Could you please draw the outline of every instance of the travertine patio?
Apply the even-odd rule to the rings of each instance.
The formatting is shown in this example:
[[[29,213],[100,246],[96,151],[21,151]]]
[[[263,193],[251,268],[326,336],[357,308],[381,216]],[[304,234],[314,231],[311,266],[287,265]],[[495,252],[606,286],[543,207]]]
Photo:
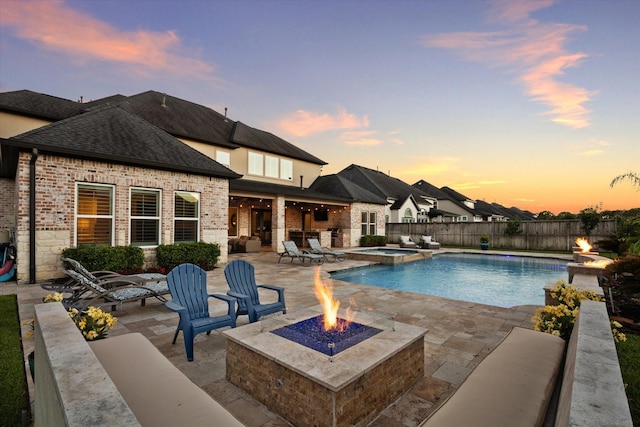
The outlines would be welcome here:
[[[501,340],[513,326],[532,327],[530,322],[537,306],[522,306],[508,309],[336,281],[334,285],[334,297],[347,305],[350,298],[357,302],[360,310],[395,314],[396,321],[428,329],[424,345],[424,376],[409,391],[383,412],[381,416],[371,422],[370,426],[416,426],[437,406],[438,400],[451,394],[474,368]],[[170,344],[179,318],[158,301],[148,300],[145,308],[133,302],[120,307],[115,314],[120,319],[111,335],[137,331],[145,335],[162,353],[194,382],[225,407],[247,426],[288,426],[288,423],[225,379],[226,339],[219,330],[209,336],[202,334],[195,339],[195,362],[187,362],[181,338],[175,345]],[[314,270],[295,263],[277,263],[278,257],[273,251],[260,253],[231,255],[230,259],[241,257],[255,264],[258,283],[284,286],[287,304],[290,309],[303,309],[318,306],[312,287]],[[5,283],[0,285],[0,294],[18,293],[21,319],[25,320],[33,317],[33,304],[40,302],[46,293],[37,285],[18,285]],[[213,293],[226,293],[227,289],[222,267],[209,272],[209,290]],[[341,263],[326,264],[322,266],[323,277],[328,280],[330,270],[366,265],[365,261],[348,260]],[[27,339],[24,344],[25,355],[32,350],[32,341]],[[239,319],[239,325],[247,324],[248,319],[244,316]]]

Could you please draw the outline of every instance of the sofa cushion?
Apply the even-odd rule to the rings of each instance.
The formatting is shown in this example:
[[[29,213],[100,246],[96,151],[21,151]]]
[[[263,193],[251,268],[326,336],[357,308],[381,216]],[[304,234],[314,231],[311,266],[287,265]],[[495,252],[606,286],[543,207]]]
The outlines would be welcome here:
[[[491,353],[477,366],[454,394],[421,425],[424,426],[540,426],[544,421],[549,403],[562,367],[565,344],[563,339],[546,333],[515,327],[495,350]]]
[[[210,396],[195,384],[172,364],[148,339],[139,333],[130,333],[88,343],[129,407],[142,426],[201,426],[210,425],[239,426],[243,425]]]

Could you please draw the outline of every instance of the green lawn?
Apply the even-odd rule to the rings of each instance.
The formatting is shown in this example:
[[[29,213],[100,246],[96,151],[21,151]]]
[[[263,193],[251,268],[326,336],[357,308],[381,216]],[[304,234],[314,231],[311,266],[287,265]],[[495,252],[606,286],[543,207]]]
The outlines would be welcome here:
[[[0,397],[0,426],[22,426],[22,410],[30,411],[30,406],[27,382],[24,366],[24,359],[21,341],[21,329],[16,295],[0,296]]]
[[[640,360],[640,335],[627,334],[627,342],[616,343],[620,365],[628,399],[634,426],[640,426],[640,363],[637,362]]]

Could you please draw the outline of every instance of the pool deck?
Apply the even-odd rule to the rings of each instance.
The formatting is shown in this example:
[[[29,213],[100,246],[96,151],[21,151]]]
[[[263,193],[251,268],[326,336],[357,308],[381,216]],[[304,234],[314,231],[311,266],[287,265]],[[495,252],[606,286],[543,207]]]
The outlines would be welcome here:
[[[441,399],[446,399],[464,380],[467,376],[498,344],[514,326],[532,328],[531,318],[538,306],[523,306],[504,308],[343,282],[329,279],[330,271],[367,265],[371,262],[348,259],[344,262],[324,264],[321,268],[323,279],[334,283],[334,297],[347,307],[350,299],[356,301],[360,310],[394,314],[396,321],[429,329],[425,339],[425,376],[368,426],[385,427],[416,426],[434,410]],[[111,335],[139,332],[146,336],[170,361],[195,383],[233,414],[245,425],[251,427],[289,426],[290,424],[225,379],[226,340],[221,331],[198,335],[195,341],[194,362],[187,362],[181,335],[175,345],[170,344],[179,318],[176,314],[167,310],[162,303],[155,300],[148,300],[144,308],[138,303],[127,303],[115,312],[118,321]],[[283,286],[289,311],[305,309],[319,305],[312,289],[314,268],[304,267],[297,262],[278,264],[278,255],[272,251],[248,254],[232,254],[229,259],[242,258],[254,264],[258,283]],[[14,281],[0,284],[0,294],[18,294],[20,316],[22,321],[33,318],[33,305],[39,303],[47,293],[37,285],[16,285]],[[227,287],[222,267],[208,272],[208,288],[211,293],[226,293]],[[443,249],[437,252],[471,252],[501,254],[506,252]],[[33,349],[33,339],[24,339],[24,350],[27,355]],[[517,253],[520,255],[530,255],[568,259],[572,256]],[[238,318],[238,325],[247,324],[247,316]],[[222,313],[217,305],[212,314]],[[31,399],[34,395],[30,377]]]

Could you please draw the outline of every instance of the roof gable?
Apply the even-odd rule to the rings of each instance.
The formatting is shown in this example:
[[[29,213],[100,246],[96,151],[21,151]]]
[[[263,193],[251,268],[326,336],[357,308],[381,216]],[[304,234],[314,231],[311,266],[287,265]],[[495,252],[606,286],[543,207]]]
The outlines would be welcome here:
[[[112,106],[104,106],[83,114],[48,125],[22,134],[9,139],[9,143],[24,148],[37,148],[43,151],[76,157],[88,158],[117,163],[135,165],[217,177],[236,178],[241,176],[142,119],[118,107]]]
[[[390,176],[379,171],[353,164],[337,173],[342,177],[356,184],[370,192],[381,197],[396,199],[404,199],[410,195],[421,197],[423,194],[419,190],[396,178]]]

